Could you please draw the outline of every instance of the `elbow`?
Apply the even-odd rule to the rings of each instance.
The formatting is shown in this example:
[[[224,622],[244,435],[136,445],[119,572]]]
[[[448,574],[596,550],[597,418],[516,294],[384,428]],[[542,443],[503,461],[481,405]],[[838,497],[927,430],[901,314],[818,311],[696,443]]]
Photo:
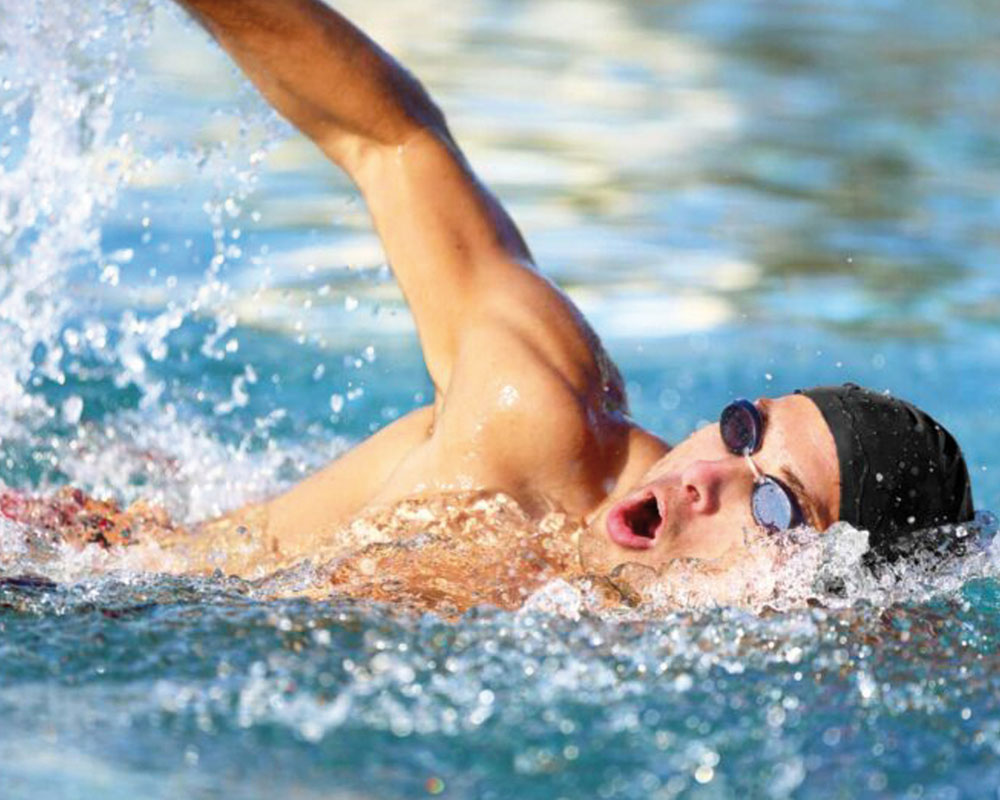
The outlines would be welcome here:
[[[428,149],[425,145],[430,145],[431,150],[452,152],[453,145],[446,129],[435,125],[413,124],[384,136],[374,137],[363,135],[339,136],[333,142],[321,144],[321,148],[340,168],[344,170],[363,191],[368,187],[379,183],[390,171],[395,172],[413,162],[414,158],[421,158]]]
[[[411,137],[414,130],[426,129],[442,133],[447,131],[445,115],[418,78],[403,66],[397,64],[390,79],[392,86],[391,92],[399,106],[402,135],[399,140],[388,144],[401,144]]]
[[[452,159],[458,150],[449,132],[443,115],[438,111],[424,108],[419,114],[407,115],[407,121],[373,135],[370,133],[337,137],[335,141],[321,148],[363,188],[371,175],[382,175],[388,163],[397,168],[402,164],[424,159],[429,152],[447,152]]]
[[[416,88],[412,96],[407,98],[406,107],[406,115],[410,122],[410,129],[399,144],[404,143],[413,136],[415,132],[427,131],[446,136],[448,135],[447,121],[443,112],[419,82],[415,81]]]
[[[444,113],[419,81],[405,69],[399,67],[384,77],[380,90],[365,98],[366,108],[353,114],[347,125],[340,121],[330,127],[330,135],[318,142],[326,154],[353,177],[363,173],[367,165],[382,158],[385,154],[398,152],[414,141],[423,138],[434,139],[450,147],[454,147]]]

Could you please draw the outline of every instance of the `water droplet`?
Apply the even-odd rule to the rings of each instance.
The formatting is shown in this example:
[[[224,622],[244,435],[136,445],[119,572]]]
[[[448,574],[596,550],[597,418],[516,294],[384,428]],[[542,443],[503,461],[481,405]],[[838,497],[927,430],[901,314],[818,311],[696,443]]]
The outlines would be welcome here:
[[[78,396],[75,395],[68,398],[63,402],[61,411],[64,422],[69,425],[75,425],[79,423],[84,409],[84,401]]]
[[[706,784],[712,781],[714,777],[714,772],[713,768],[707,765],[701,765],[695,770],[694,777],[699,784]]]
[[[116,286],[119,284],[120,276],[120,270],[118,266],[113,264],[108,264],[103,269],[100,276],[100,280],[101,282],[111,286]]]

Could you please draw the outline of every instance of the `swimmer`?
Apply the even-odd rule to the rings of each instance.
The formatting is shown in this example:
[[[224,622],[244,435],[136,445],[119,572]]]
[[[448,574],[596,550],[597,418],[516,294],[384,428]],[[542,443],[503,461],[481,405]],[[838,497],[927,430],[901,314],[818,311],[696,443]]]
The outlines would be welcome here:
[[[851,385],[810,389],[776,398],[736,401],[721,409],[720,418],[674,447],[630,419],[623,379],[590,326],[566,295],[542,275],[512,218],[474,173],[438,108],[418,80],[342,15],[318,0],[178,0],[214,37],[270,103],[352,179],[364,197],[387,258],[415,319],[434,402],[393,422],[314,475],[269,502],[208,525],[199,536],[234,527],[241,514],[254,513],[263,529],[264,549],[288,559],[308,556],[349,530],[353,522],[397,505],[456,494],[498,493],[513,499],[529,517],[557,508],[580,523],[578,572],[607,573],[628,562],[658,568],[678,560],[737,561],[750,533],[763,536],[805,524],[822,532],[841,519],[870,532],[873,555],[891,559],[894,543],[910,531],[971,519],[973,508],[967,468],[954,438],[930,417],[906,402]],[[343,550],[386,546],[376,541],[343,541]],[[561,556],[556,569],[571,570]],[[478,582],[486,575],[469,565]]]

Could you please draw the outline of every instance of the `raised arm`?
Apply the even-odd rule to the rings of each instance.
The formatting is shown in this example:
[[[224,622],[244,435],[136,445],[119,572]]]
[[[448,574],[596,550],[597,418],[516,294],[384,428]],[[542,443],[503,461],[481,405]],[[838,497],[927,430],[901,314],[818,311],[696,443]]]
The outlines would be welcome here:
[[[390,262],[416,320],[428,369],[439,392],[448,387],[461,339],[472,320],[481,320],[502,302],[546,308],[556,324],[567,323],[574,339],[580,322],[568,301],[533,271],[529,252],[517,228],[494,197],[479,183],[448,131],[445,119],[418,81],[358,28],[318,0],[179,0],[215,37],[271,103],[352,177],[363,193]]]
[[[390,56],[347,19],[318,0],[178,0],[213,35],[270,102],[279,111],[353,176],[373,149],[398,146],[421,130],[431,130],[446,136],[443,117],[417,81]]]

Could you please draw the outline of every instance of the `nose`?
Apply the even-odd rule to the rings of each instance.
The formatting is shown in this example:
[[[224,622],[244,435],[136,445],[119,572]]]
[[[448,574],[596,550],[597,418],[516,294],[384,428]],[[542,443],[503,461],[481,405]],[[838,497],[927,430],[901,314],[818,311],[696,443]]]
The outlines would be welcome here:
[[[693,462],[684,469],[681,476],[681,483],[685,498],[692,512],[703,515],[715,514],[721,506],[722,498],[725,488],[742,474],[745,469],[737,457],[717,460],[701,460]]]

